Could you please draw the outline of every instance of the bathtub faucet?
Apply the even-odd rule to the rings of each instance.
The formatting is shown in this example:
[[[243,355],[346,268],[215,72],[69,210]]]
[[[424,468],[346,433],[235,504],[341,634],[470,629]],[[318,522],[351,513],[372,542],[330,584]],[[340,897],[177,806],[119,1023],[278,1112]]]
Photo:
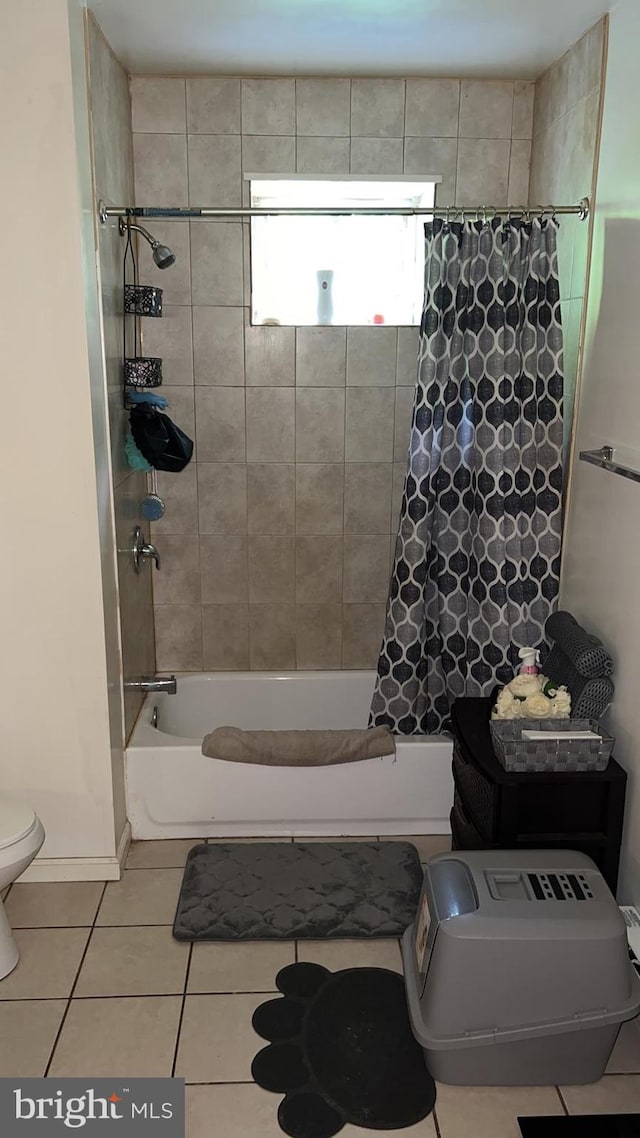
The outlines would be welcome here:
[[[133,680],[124,681],[124,690],[134,690],[142,692],[164,692],[170,694],[177,694],[177,681],[175,675],[167,677],[163,677],[143,676]]]

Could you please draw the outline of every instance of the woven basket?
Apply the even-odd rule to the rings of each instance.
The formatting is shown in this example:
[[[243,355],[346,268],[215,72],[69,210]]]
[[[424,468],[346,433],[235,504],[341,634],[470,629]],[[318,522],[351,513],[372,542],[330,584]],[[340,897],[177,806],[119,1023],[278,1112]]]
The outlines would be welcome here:
[[[606,769],[615,740],[603,732],[594,720],[571,718],[567,719],[537,719],[491,720],[490,727],[493,745],[497,757],[505,770],[516,773],[565,772],[578,772],[601,771]],[[522,732],[527,730],[546,731],[594,731],[602,738],[594,740],[522,740]]]

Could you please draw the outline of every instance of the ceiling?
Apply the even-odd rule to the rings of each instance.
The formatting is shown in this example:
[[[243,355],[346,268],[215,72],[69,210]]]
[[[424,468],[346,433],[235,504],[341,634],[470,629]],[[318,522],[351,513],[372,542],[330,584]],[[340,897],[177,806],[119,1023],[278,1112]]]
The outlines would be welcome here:
[[[116,53],[132,74],[198,73],[316,75],[438,75],[536,78],[611,6],[611,0],[87,0]]]

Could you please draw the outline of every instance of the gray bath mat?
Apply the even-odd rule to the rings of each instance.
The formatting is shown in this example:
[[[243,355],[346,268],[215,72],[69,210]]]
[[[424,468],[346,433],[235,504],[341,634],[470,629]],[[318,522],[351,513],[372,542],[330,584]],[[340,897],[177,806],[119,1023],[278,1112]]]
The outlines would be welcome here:
[[[414,920],[423,875],[418,854],[412,844],[401,842],[366,843],[226,843],[195,846],[187,859],[173,930],[177,940],[246,940],[399,937]]]

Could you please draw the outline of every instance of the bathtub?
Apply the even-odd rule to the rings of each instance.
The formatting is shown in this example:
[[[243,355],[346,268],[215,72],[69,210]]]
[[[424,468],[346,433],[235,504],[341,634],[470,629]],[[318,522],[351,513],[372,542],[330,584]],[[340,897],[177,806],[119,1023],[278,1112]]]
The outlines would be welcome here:
[[[396,756],[325,767],[304,768],[245,765],[204,757],[201,752],[202,737],[217,726],[232,725],[247,729],[285,729],[354,728],[366,726],[375,673],[370,671],[348,672],[250,673],[210,673],[179,678],[177,694],[148,694],[125,754],[128,815],[134,839],[259,836],[448,834],[453,792],[451,769],[452,743],[448,736],[398,737]]]

